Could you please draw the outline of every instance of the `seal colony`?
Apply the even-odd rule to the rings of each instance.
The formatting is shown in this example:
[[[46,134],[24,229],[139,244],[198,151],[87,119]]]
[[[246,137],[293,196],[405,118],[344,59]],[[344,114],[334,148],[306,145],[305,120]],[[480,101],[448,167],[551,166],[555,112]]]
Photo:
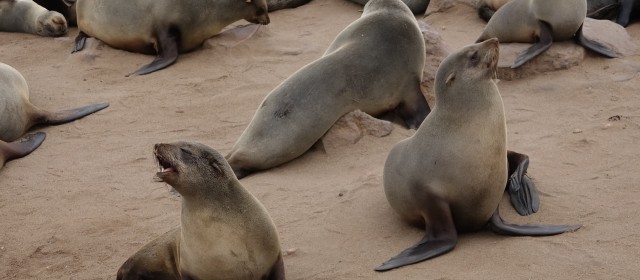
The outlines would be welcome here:
[[[538,236],[559,234],[564,232],[577,230],[580,225],[515,225],[504,222],[498,212],[498,205],[507,184],[509,167],[506,143],[506,124],[502,100],[497,87],[492,78],[497,70],[498,54],[498,40],[494,38],[477,44],[465,47],[447,57],[438,68],[435,83],[436,105],[413,136],[400,142],[393,147],[385,163],[383,177],[385,194],[392,208],[406,221],[414,225],[427,227],[425,237],[419,242],[376,268],[377,271],[384,271],[419,262],[441,255],[453,249],[456,245],[458,232],[478,231],[488,224],[493,231],[501,234]]]
[[[11,32],[20,32],[43,36],[61,36],[67,33],[67,22],[62,14],[54,11],[50,11],[37,4],[31,0],[0,0],[0,31]]]
[[[79,108],[66,110],[55,112],[51,112],[38,108],[29,102],[29,92],[26,80],[17,70],[6,64],[0,63],[0,141],[15,142],[11,143],[3,143],[1,148],[4,161],[23,156],[29,153],[39,146],[44,139],[44,133],[30,135],[19,140],[15,141],[21,137],[32,127],[37,124],[52,125],[64,124],[78,119],[108,107],[109,103],[94,104]]]
[[[203,144],[186,142],[178,142],[170,144],[155,144],[154,154],[160,167],[157,176],[180,193],[183,198],[180,227],[170,231],[147,244],[126,261],[118,271],[117,280],[138,279],[256,279],[285,280],[284,266],[276,228],[263,205],[242,186],[225,160],[218,152]]]
[[[420,87],[425,57],[424,41],[414,16],[404,3],[398,0],[371,0],[364,8],[363,15],[340,32],[322,57],[298,70],[264,98],[250,123],[226,157],[238,178],[242,178],[254,171],[268,169],[299,157],[317,142],[341,116],[357,109],[374,116],[389,112],[398,116],[408,128],[417,128],[430,110]]]
[[[141,53],[157,55],[154,61],[127,75],[144,75],[168,67],[176,61],[179,53],[189,52],[201,46],[204,41],[221,32],[224,27],[240,19],[244,19],[250,22],[265,25],[269,23],[266,0],[216,0],[212,1],[206,0],[181,1],[167,0],[78,0],[76,4],[77,22],[80,32],[76,38],[73,52],[77,52],[83,49],[87,37],[94,37],[115,48]]]
[[[476,43],[492,38],[496,38],[502,43],[516,42],[525,43],[535,43],[518,56],[510,68],[518,68],[549,48],[553,41],[565,41],[573,38],[581,45],[604,56],[612,58],[619,57],[615,52],[599,43],[585,38],[582,33],[582,25],[586,15],[587,5],[586,0],[565,0],[561,1],[551,0],[513,0],[501,7],[491,18]]]

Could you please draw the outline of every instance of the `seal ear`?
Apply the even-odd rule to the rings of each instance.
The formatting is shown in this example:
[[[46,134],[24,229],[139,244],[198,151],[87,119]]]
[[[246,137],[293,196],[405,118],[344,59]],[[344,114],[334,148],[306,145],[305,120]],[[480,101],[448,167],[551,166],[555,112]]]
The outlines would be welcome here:
[[[246,3],[250,3],[253,1],[251,0],[245,0]]]
[[[456,74],[454,73],[450,73],[447,78],[445,83],[446,83],[447,86],[451,86],[450,85],[455,79]]]

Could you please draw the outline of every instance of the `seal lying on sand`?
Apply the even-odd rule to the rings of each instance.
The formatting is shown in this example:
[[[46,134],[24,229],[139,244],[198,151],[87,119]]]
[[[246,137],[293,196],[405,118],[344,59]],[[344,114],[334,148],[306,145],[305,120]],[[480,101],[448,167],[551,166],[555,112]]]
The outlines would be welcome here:
[[[613,20],[615,21],[618,16],[619,10],[621,12],[619,0],[587,0],[587,17],[595,19],[602,19]],[[511,0],[482,0],[478,2],[478,14],[481,19],[488,22],[493,15],[498,9]]]
[[[180,53],[187,52],[201,46],[204,41],[221,32],[223,28],[232,23],[241,19],[251,22],[265,25],[269,23],[266,0],[198,0],[186,1],[164,0],[78,0],[76,4],[78,27],[81,32],[78,34],[73,52],[83,50],[85,39],[89,36],[94,37],[113,47],[129,51],[150,54],[157,54],[156,60],[126,76],[135,74],[144,75],[164,68],[174,63]]]
[[[11,32],[17,32],[28,33],[43,36],[61,36],[67,33],[67,23],[63,15],[57,12],[48,10],[37,4],[31,0],[0,0],[0,31]]]
[[[586,0],[513,0],[506,4],[496,12],[487,24],[482,34],[475,42],[480,42],[492,38],[496,38],[502,43],[516,42],[525,43],[535,43],[518,56],[510,68],[517,68],[549,48],[553,41],[562,41],[574,38],[583,46],[604,56],[612,58],[618,57],[615,52],[599,43],[585,38],[582,33],[582,25],[586,15]]]
[[[17,70],[6,64],[0,63],[0,140],[9,142],[14,141],[21,137],[33,126],[37,124],[52,125],[62,124],[73,121],[80,118],[108,107],[108,103],[95,104],[79,108],[55,112],[50,112],[38,108],[29,102],[29,93],[27,84],[24,78]],[[12,149],[3,149],[5,160],[21,155],[26,155],[38,146],[44,139],[44,134],[35,134],[10,144],[15,152],[10,152]],[[8,154],[11,158],[6,158]]]
[[[156,144],[154,153],[162,170],[156,174],[159,178],[173,187],[183,197],[181,219],[181,226],[148,243],[124,263],[117,273],[117,280],[138,279],[285,279],[284,267],[276,228],[263,205],[242,186],[225,160],[218,152],[202,144],[183,142],[168,144]]]
[[[336,38],[321,58],[303,67],[275,88],[262,102],[250,123],[226,157],[237,176],[241,178],[254,171],[266,169],[282,164],[300,156],[317,142],[341,116],[357,109],[374,116],[390,111],[400,117],[409,128],[417,128],[428,113],[429,107],[421,91],[420,86],[425,57],[424,41],[414,16],[401,0],[372,0],[365,6],[362,16],[344,29]]]
[[[76,19],[77,19],[74,5],[77,0],[32,0],[46,9],[51,11],[55,11],[63,15],[67,21],[68,26],[77,26]]]
[[[456,245],[458,232],[476,231],[488,225],[495,231],[502,234],[539,236],[557,234],[578,229],[579,225],[570,226],[556,225],[514,225],[505,223],[499,215],[498,206],[508,180],[508,155],[506,145],[506,124],[502,100],[492,77],[497,70],[498,54],[498,40],[492,39],[466,47],[452,54],[443,61],[437,71],[435,84],[436,106],[413,136],[400,142],[393,147],[385,163],[383,179],[385,194],[391,206],[403,219],[412,224],[426,227],[426,235],[421,241],[378,267],[376,271],[384,271],[419,262],[441,255],[453,249]]]

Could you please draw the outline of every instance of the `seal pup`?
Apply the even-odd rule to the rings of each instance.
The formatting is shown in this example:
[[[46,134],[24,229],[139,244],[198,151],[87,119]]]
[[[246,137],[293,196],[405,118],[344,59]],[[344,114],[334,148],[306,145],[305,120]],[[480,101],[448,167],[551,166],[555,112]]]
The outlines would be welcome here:
[[[76,38],[73,53],[83,49],[85,41],[88,36],[94,37],[113,47],[129,51],[157,55],[154,61],[127,75],[144,75],[167,67],[175,62],[179,53],[191,51],[201,46],[204,41],[221,32],[223,28],[232,23],[241,19],[254,23],[265,25],[269,23],[266,0],[198,0],[186,1],[164,0],[78,0],[76,4],[77,21],[80,32]]]
[[[408,128],[417,128],[430,110],[420,87],[425,57],[425,47],[422,35],[413,14],[400,0],[372,0],[365,5],[362,16],[340,32],[323,56],[300,69],[284,81],[265,97],[249,124],[226,157],[239,179],[252,172],[267,169],[292,160],[303,154],[319,140],[341,116],[357,109],[374,116],[388,112],[401,118]]]
[[[101,110],[109,106],[109,103],[103,103],[90,105],[83,107],[55,112],[51,112],[38,108],[29,102],[29,92],[26,80],[17,70],[6,64],[0,63],[0,140],[5,141],[13,141],[21,137],[32,127],[37,124],[52,125],[64,124]]]
[[[61,36],[67,33],[67,23],[63,15],[57,12],[48,10],[37,4],[31,0],[0,0],[0,31],[11,32],[17,32],[28,33],[43,36],[50,36],[52,37]]]
[[[570,226],[558,225],[515,225],[505,223],[498,214],[498,206],[503,194],[508,177],[508,155],[506,145],[506,124],[502,100],[497,87],[492,78],[497,70],[498,54],[498,40],[494,38],[478,44],[467,46],[452,54],[443,61],[437,71],[435,83],[436,105],[413,136],[400,142],[393,147],[385,163],[383,177],[385,194],[392,208],[406,221],[412,224],[426,227],[425,237],[417,244],[407,249],[375,269],[380,272],[426,260],[448,252],[456,245],[458,232],[477,231],[489,224],[491,229],[501,234],[538,236],[558,234],[579,229],[579,225]]]
[[[77,26],[76,19],[75,7],[74,5],[76,1],[74,0],[32,0],[39,5],[50,11],[55,11],[63,15],[67,21],[68,26]]]
[[[29,154],[33,151],[43,142],[46,137],[46,134],[42,132],[37,132],[35,133],[30,133],[13,142],[8,143],[4,141],[0,140],[0,169],[4,166],[6,162],[14,159],[23,157]]]
[[[615,20],[617,16],[620,5],[617,0],[587,0],[587,17],[597,19],[604,19]],[[511,0],[480,0],[478,3],[478,16],[486,22],[488,22],[493,15],[498,9]]]
[[[430,0],[402,0],[402,2],[406,4],[413,14],[424,14],[430,2]],[[369,0],[349,0],[351,1],[358,4],[365,6]]]
[[[263,205],[240,184],[227,162],[216,150],[202,144],[186,142],[177,142],[169,144],[156,144],[153,152],[161,169],[156,175],[180,193],[183,199],[182,204],[180,227],[170,231],[146,245],[126,261],[117,272],[117,280],[138,279],[285,279],[284,266],[277,233],[275,226]]]
[[[496,38],[503,43],[514,42],[535,43],[517,57],[511,68],[517,68],[549,48],[553,41],[562,41],[574,38],[581,45],[604,56],[612,58],[619,57],[615,52],[599,43],[584,37],[582,33],[582,25],[586,16],[587,6],[586,0],[514,0],[509,2],[497,11],[487,24],[481,36],[477,39],[476,43],[492,38]]]

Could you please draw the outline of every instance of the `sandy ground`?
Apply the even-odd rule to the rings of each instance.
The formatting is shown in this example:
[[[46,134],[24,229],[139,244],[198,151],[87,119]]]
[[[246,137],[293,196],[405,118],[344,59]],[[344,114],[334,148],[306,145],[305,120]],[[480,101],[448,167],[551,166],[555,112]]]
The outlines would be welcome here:
[[[105,101],[112,103],[108,109],[71,124],[37,129],[48,133],[48,138],[33,155],[11,162],[0,171],[0,279],[113,279],[119,266],[142,245],[179,224],[180,198],[170,193],[168,185],[152,181],[157,168],[151,153],[153,143],[183,140],[203,142],[226,154],[248,123],[260,102],[273,88],[299,68],[321,56],[338,32],[360,16],[361,7],[343,0],[316,0],[297,9],[272,12],[272,23],[236,46],[220,37],[209,40],[201,50],[181,55],[174,66],[150,75],[125,78],[124,75],[151,61],[153,57],[100,46],[78,54],[69,54],[77,29],[73,29],[66,37],[51,39],[24,34],[0,33],[0,60],[18,69],[30,83],[32,103],[52,110]],[[498,84],[505,103],[508,126],[509,148],[531,156],[530,174],[541,192],[541,209],[535,216],[519,217],[506,202],[501,207],[504,218],[512,222],[584,224],[578,232],[543,238],[499,236],[487,231],[462,235],[455,250],[435,259],[385,273],[375,273],[372,268],[421,239],[423,230],[403,224],[388,205],[382,189],[382,165],[392,145],[414,133],[399,126],[386,138],[367,136],[355,144],[326,153],[315,151],[280,167],[245,178],[241,182],[266,206],[278,229],[283,250],[296,251],[284,258],[288,279],[636,279],[640,273],[640,185],[640,99],[637,95],[640,84],[640,55],[618,59],[604,59],[590,54],[579,67]],[[433,25],[453,50],[473,42],[484,26],[472,8],[461,4],[444,13],[418,19]],[[627,28],[636,43],[640,43],[640,24],[636,23]]]

